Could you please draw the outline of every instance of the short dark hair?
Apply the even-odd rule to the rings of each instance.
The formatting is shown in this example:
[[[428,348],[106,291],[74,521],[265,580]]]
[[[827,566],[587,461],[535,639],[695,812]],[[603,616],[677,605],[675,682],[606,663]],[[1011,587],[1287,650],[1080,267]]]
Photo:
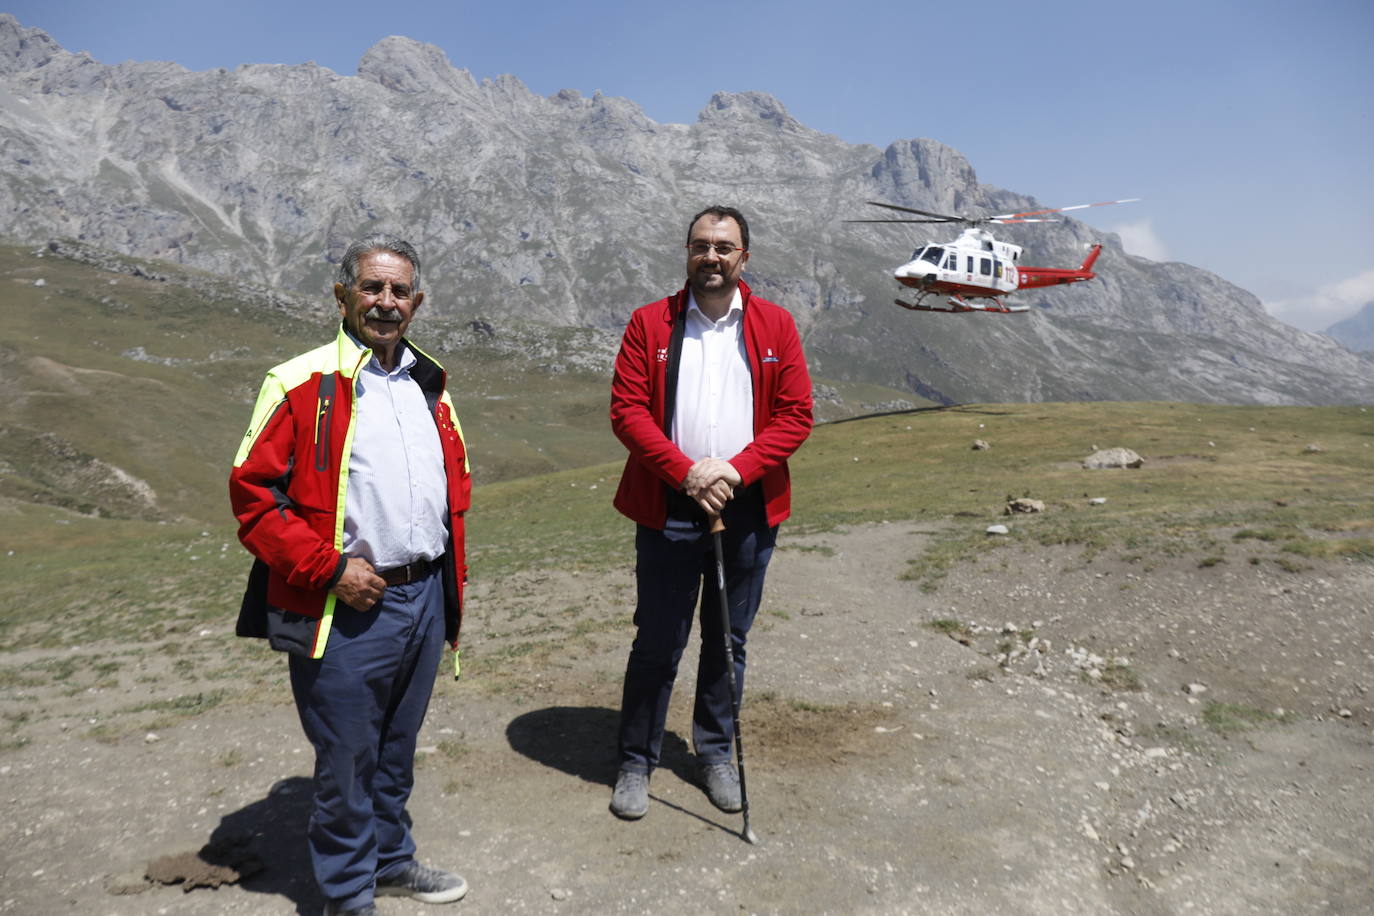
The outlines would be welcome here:
[[[737,208],[718,205],[714,205],[704,209],[691,218],[688,229],[688,241],[690,245],[692,228],[701,217],[708,215],[714,216],[718,221],[728,218],[734,220],[740,228],[742,244],[743,249],[748,251],[750,239],[748,224],[742,213]]]
[[[386,251],[406,259],[412,266],[411,288],[414,293],[421,290],[421,265],[417,251],[409,242],[386,233],[378,232],[369,234],[352,243],[346,250],[341,260],[337,280],[346,288],[352,289],[357,278],[358,262],[363,256],[375,251]]]

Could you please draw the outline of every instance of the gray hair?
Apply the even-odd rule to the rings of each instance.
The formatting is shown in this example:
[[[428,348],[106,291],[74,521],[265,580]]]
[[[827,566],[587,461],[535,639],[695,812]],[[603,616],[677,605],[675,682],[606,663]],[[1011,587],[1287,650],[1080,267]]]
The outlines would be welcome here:
[[[411,290],[418,293],[421,289],[421,265],[419,256],[413,245],[398,237],[386,233],[378,232],[369,234],[352,243],[346,250],[341,260],[338,273],[338,281],[346,288],[352,289],[357,278],[358,262],[364,255],[377,251],[386,251],[406,259],[412,266]]]

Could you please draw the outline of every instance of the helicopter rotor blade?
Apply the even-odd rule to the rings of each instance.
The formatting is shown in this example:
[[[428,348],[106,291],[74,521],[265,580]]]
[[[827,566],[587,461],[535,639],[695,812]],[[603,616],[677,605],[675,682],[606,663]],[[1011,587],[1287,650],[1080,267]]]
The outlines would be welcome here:
[[[925,219],[859,219],[842,221],[849,223],[914,223],[925,224],[956,223],[972,226],[994,223],[1001,224],[1051,222],[1059,222],[1063,220],[1031,218],[1053,213],[1061,213],[1095,207],[1135,202],[1141,198],[1130,198],[1119,200],[1093,203],[1057,208],[1051,208],[982,217],[969,217],[935,213],[915,208],[875,201],[866,201],[870,205],[900,212],[917,214],[929,218]]]
[[[967,221],[965,217],[935,213],[914,208],[873,201],[866,201],[870,205],[901,212],[912,213],[928,217],[932,217],[941,222],[962,222]]]
[[[1008,214],[996,215],[985,219],[994,222],[1029,221],[1020,218],[1052,213],[1058,213],[1096,207],[1141,201],[1140,197],[1120,200],[1094,203],[1057,208],[1051,208]]]
[[[943,219],[855,219],[851,220],[841,220],[845,223],[906,223],[929,224],[945,224],[958,221]]]

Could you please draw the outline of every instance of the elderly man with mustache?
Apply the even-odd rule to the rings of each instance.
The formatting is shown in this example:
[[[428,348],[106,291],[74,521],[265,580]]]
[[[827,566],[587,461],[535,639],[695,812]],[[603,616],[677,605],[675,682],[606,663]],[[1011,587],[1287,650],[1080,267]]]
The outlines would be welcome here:
[[[228,483],[241,541],[256,558],[238,622],[238,635],[267,638],[273,648],[288,653],[291,686],[305,734],[315,749],[315,798],[307,834],[314,873],[325,899],[324,914],[375,914],[374,895],[399,893],[431,904],[459,900],[468,890],[463,877],[417,862],[406,805],[412,788],[415,749],[445,642],[457,649],[465,571],[463,525],[471,495],[466,449],[440,365],[403,336],[422,303],[419,256],[409,242],[379,233],[357,241],[345,251],[334,292],[342,322],[335,341],[279,365],[268,372]]]

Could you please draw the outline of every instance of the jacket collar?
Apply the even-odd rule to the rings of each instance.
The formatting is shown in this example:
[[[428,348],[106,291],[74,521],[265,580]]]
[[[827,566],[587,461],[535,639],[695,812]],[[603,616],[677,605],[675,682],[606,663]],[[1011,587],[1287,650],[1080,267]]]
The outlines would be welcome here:
[[[336,340],[337,364],[343,377],[353,378],[372,357],[371,351],[354,338],[341,320]],[[412,368],[411,375],[425,390],[442,390],[445,378],[442,366],[434,359],[403,337],[397,345],[412,352],[416,358],[416,366]]]
[[[685,285],[672,298],[671,304],[672,308],[672,316],[674,320],[685,317],[690,297],[690,288]],[[742,309],[747,315],[752,292],[749,286],[741,279],[738,283],[738,288]]]

